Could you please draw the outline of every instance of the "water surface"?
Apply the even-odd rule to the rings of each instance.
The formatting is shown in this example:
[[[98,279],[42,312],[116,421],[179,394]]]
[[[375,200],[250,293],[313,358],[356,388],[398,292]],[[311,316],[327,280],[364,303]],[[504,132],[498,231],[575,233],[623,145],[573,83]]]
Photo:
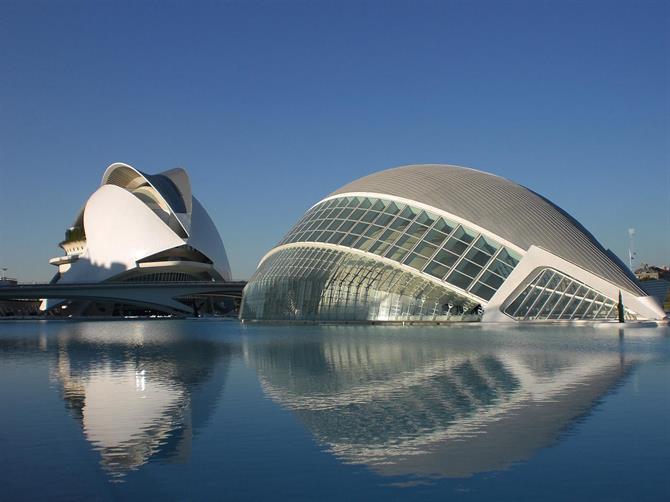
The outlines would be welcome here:
[[[54,499],[73,500],[163,499],[168,500],[230,499],[235,500],[290,499],[316,500],[427,499],[492,500],[668,500],[670,492],[670,328],[606,325],[586,327],[492,327],[483,325],[414,327],[241,325],[234,321],[168,321],[58,322],[2,322],[0,330],[0,500]]]

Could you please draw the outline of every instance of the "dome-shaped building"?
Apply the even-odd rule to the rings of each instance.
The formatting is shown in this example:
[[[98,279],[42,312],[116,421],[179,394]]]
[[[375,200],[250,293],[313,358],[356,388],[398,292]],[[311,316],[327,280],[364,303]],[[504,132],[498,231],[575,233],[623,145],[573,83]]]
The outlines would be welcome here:
[[[66,232],[65,239],[59,245],[67,255],[51,259],[50,263],[59,267],[51,283],[142,282],[205,281],[227,281],[231,279],[231,272],[223,243],[215,225],[204,208],[192,193],[189,177],[184,169],[177,168],[154,175],[146,174],[126,164],[114,163],[107,168],[103,175],[100,187],[91,195]],[[70,313],[82,313],[91,307],[91,301],[71,302]],[[44,300],[41,309],[48,310],[64,302],[57,300]],[[171,301],[166,311],[174,311],[178,304]]]
[[[662,319],[665,315],[660,305],[640,288],[635,277],[611,251],[605,249],[582,225],[552,202],[526,188],[499,176],[463,167],[430,164],[405,166],[378,172],[349,183],[313,206],[274,249],[264,256],[246,288],[240,317],[245,320],[313,320],[317,321],[436,320],[479,319],[483,321],[617,319],[620,292],[628,319]]]

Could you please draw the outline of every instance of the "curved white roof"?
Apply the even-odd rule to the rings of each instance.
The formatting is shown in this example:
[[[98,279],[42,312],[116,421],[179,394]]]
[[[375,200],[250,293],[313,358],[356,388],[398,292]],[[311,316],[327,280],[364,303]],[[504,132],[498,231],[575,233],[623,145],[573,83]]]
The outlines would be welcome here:
[[[330,196],[352,193],[368,193],[393,196],[416,201],[456,215],[477,225],[526,250],[533,245],[540,247],[576,265],[613,283],[636,296],[644,296],[634,277],[612,252],[607,250],[578,222],[566,212],[545,198],[529,189],[504,178],[477,170],[452,165],[424,164],[398,167],[374,173],[354,181],[333,192]]]

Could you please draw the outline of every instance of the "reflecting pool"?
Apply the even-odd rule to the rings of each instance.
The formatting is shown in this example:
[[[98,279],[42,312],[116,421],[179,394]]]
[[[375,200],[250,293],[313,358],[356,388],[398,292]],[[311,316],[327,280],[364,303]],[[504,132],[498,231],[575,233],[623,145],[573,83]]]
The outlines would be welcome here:
[[[545,326],[505,328],[482,325],[390,327],[380,326],[301,326],[245,325],[232,321],[202,320],[91,322],[2,322],[0,333],[0,500],[232,499],[349,500],[393,499],[526,500],[668,500],[670,492],[670,328],[637,324],[572,327]]]

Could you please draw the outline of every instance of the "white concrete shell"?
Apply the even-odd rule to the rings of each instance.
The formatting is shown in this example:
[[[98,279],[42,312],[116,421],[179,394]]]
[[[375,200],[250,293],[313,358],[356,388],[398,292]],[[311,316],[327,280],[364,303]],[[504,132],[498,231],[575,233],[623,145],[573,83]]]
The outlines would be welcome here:
[[[627,319],[662,319],[666,316],[659,304],[640,288],[635,277],[611,251],[605,249],[582,225],[558,206],[525,187],[495,175],[459,166],[430,164],[405,166],[378,172],[349,183],[310,208],[279,245],[266,254],[246,288],[241,317],[267,319],[278,317],[317,320],[440,320],[449,318],[454,302],[471,314],[479,307],[482,321],[509,322],[516,320],[602,320],[618,318],[618,298],[621,291]],[[367,277],[387,274],[388,266],[397,272],[396,277],[381,287]],[[321,298],[308,305],[301,291],[306,288],[319,291]],[[348,293],[332,292],[336,281],[347,284]],[[327,307],[324,319],[324,302],[334,302],[339,304]],[[376,302],[373,308],[366,309],[365,302]],[[288,303],[283,302],[282,294],[292,297]]]
[[[193,196],[188,175],[183,169],[175,169],[155,175],[147,175],[126,164],[114,163],[105,171],[100,187],[90,196],[60,246],[67,252],[66,256],[51,259],[51,263],[59,267],[59,272],[53,281],[63,283],[85,283],[107,281],[150,281],[195,280],[227,281],[231,279],[231,273],[223,242],[214,224],[204,208]],[[50,301],[42,306],[47,309],[56,302]]]

